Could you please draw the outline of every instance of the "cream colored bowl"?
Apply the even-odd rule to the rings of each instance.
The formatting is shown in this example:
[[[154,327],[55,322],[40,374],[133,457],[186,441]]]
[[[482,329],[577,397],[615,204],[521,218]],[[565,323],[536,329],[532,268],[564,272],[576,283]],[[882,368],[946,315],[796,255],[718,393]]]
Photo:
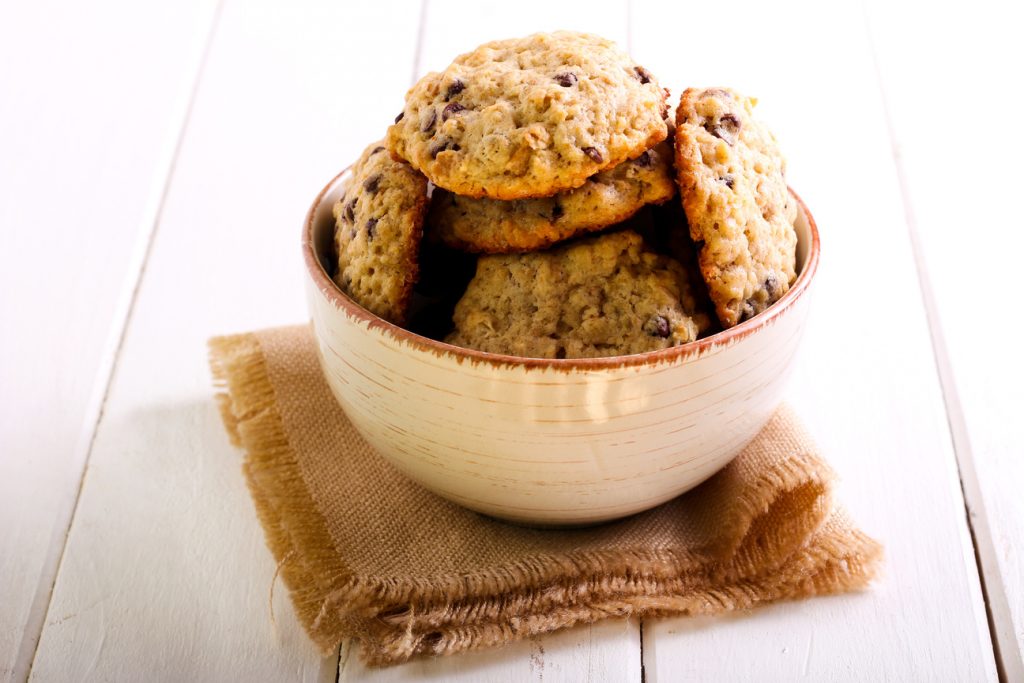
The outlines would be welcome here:
[[[813,219],[799,198],[797,280],[788,293],[767,311],[735,327],[689,345],[640,355],[581,360],[524,359],[463,349],[421,337],[383,321],[348,299],[332,282],[324,269],[333,234],[331,207],[340,194],[341,175],[323,189],[308,213],[303,239],[309,302],[324,375],[347,416],[371,445],[402,472],[437,494],[477,511],[516,522],[538,525],[582,525],[623,517],[655,506],[695,487],[729,462],[754,436],[777,407],[799,343],[809,307],[809,290],[818,263],[819,239]]]

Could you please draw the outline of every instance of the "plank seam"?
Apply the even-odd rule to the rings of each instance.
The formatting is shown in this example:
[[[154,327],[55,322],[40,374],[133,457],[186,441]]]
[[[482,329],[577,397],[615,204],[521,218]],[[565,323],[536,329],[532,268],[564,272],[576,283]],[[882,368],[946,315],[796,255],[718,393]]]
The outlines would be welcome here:
[[[425,33],[427,21],[427,14],[429,6],[429,0],[422,0],[420,10],[419,24],[417,32],[416,45],[414,52],[413,63],[410,87],[414,86],[419,79],[419,75],[421,67],[422,52],[425,40]]]
[[[645,659],[644,654],[644,632],[645,620],[641,618],[639,625],[640,664],[640,683],[646,683],[647,678],[646,675]]]
[[[941,388],[947,420],[954,452],[967,527],[969,531],[982,594],[997,676],[1001,682],[1008,681],[1007,669],[1020,670],[1020,662],[1008,662],[1009,654],[1000,642],[1001,625],[995,614],[998,609],[1004,616],[1009,614],[1005,591],[993,589],[1002,586],[998,565],[985,561],[984,556],[994,557],[994,547],[979,483],[973,461],[973,452],[942,328],[942,324],[928,270],[923,245],[919,233],[909,185],[894,127],[889,101],[868,9],[864,4],[864,17],[875,75],[880,94],[904,211],[904,216],[916,268],[921,299],[929,329],[934,361]],[[1012,637],[1012,623],[1008,629]]]
[[[108,349],[97,372],[96,383],[97,388],[84,421],[92,425],[85,433],[76,449],[82,454],[74,459],[76,466],[70,476],[77,476],[77,484],[68,505],[62,508],[55,521],[46,562],[41,573],[11,674],[11,680],[28,680],[31,676],[43,630],[47,621],[54,588],[64,562],[67,540],[74,522],[95,440],[102,422],[120,357],[149,259],[199,87],[220,17],[223,0],[217,0],[209,16],[204,37],[193,68],[182,111],[176,122],[177,135],[162,173],[156,176],[161,189],[153,208],[146,213],[143,222],[148,228],[133,259],[134,266],[127,271],[126,284],[130,283],[130,293],[118,307],[111,329]]]
[[[634,0],[627,0],[626,5],[626,50],[628,54],[632,55],[634,40],[634,23],[633,19],[634,13]]]

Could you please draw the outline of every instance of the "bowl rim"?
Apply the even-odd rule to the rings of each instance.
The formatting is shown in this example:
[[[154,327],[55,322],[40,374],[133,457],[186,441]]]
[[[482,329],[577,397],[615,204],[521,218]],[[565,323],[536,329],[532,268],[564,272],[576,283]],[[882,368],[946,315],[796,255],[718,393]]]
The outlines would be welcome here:
[[[307,272],[319,291],[337,308],[341,309],[345,315],[418,351],[450,357],[461,363],[465,361],[505,368],[545,369],[562,372],[654,365],[685,360],[725,348],[768,326],[789,310],[798,299],[805,294],[817,270],[820,257],[820,238],[814,217],[801,198],[792,188],[787,188],[807,219],[810,235],[806,263],[793,285],[782,297],[763,312],[737,325],[704,338],[678,346],[637,354],[578,359],[554,359],[532,358],[486,352],[457,346],[419,335],[378,317],[347,297],[327,274],[316,254],[313,232],[316,215],[325,197],[351,168],[346,167],[321,189],[308,210],[303,226],[302,241],[303,257]]]

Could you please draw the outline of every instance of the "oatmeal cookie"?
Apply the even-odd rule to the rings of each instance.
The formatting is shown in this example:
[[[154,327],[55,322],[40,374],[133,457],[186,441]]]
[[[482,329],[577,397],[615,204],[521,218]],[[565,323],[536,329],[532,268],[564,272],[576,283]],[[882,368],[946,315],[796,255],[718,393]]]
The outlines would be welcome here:
[[[487,43],[457,58],[443,73],[428,73],[407,93],[405,107],[387,133],[387,146],[392,152],[425,174],[436,185],[459,195],[507,200],[544,197],[581,186],[592,175],[637,156],[667,137],[666,92],[650,73],[602,37],[579,33],[561,31]]]
[[[410,296],[418,275],[418,255],[427,203],[427,180],[406,163],[393,160],[380,141],[369,146],[354,165],[343,196],[332,208],[336,223],[335,238],[338,260],[338,270],[334,278],[339,287],[352,299],[373,313],[397,325],[405,324]]]
[[[725,88],[691,89],[684,91],[676,115],[676,164],[682,201],[693,239],[700,244],[699,264],[721,323],[726,329],[765,310],[788,290],[794,280],[796,237],[793,225],[797,208],[784,179],[785,164],[772,133],[752,116],[755,100]]]
[[[428,234],[452,247],[472,252],[506,253],[536,250],[583,233],[597,230],[626,220],[646,204],[666,202],[675,196],[676,190],[672,161],[672,141],[666,140],[635,158],[592,176],[579,188],[550,197],[509,201],[460,197],[440,189],[435,189],[427,222]]]
[[[454,312],[455,331],[446,339],[449,343],[484,351],[536,358],[578,358],[625,355],[667,348],[696,340],[708,318],[692,307],[694,302],[683,267],[671,258],[648,251],[639,235],[629,230],[585,239],[545,252],[480,257],[475,276]]]

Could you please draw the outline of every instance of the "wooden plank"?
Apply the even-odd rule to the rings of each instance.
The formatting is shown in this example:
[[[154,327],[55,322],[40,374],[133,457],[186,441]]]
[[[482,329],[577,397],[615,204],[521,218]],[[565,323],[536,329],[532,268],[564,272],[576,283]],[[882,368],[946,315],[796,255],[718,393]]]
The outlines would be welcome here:
[[[298,234],[305,210],[321,186],[385,130],[410,81],[419,15],[402,3],[340,3],[328,1],[296,4],[228,2],[223,9],[117,365],[32,672],[36,680],[334,680],[337,659],[322,660],[297,625],[280,585],[273,600],[276,625],[269,620],[268,595],[275,570],[240,472],[240,453],[229,445],[213,401],[204,345],[210,335],[302,320],[306,315]],[[387,27],[388,50],[380,50],[380,32],[367,27]]]
[[[213,4],[202,0],[142,4],[120,0],[104,0],[94,3],[4,3],[0,13],[0,241],[0,456],[0,680],[24,680],[35,649],[113,361],[169,172],[213,15]]]
[[[635,621],[614,619],[512,644],[504,648],[470,652],[451,657],[417,661],[388,669],[369,670],[362,666],[354,652],[342,651],[338,681],[342,683],[350,681],[373,681],[379,683],[398,683],[406,681],[438,680],[453,683],[518,683],[526,681],[618,681],[639,683],[641,679],[640,629]]]
[[[1002,112],[1024,109],[1024,93],[1008,84],[1018,82],[1024,51],[1019,39],[1020,10],[1001,3],[941,4],[930,7],[923,25],[921,13],[908,6],[870,2],[868,14],[911,226],[916,234],[919,264],[964,488],[1005,680],[1024,680],[1024,496],[1024,422],[1024,393],[1020,385],[1024,370],[1018,335],[1001,324],[1016,317],[1014,297],[1019,285],[1018,255],[1024,250],[1024,220],[1008,210],[1019,191],[1020,159],[1024,159],[1024,134],[1018,126],[997,125]],[[908,51],[905,36],[915,34],[914,49]],[[997,105],[985,93],[999,93]],[[993,121],[982,125],[975,134],[975,122]]]
[[[865,593],[776,606],[746,614],[714,619],[652,621],[644,624],[644,662],[648,680],[875,680],[993,680],[996,671],[947,423],[879,92],[860,7],[853,3],[770,5],[753,2],[731,3],[726,18],[716,4],[669,5],[635,2],[632,21],[634,55],[676,92],[688,85],[731,85],[761,98],[760,112],[777,134],[789,160],[789,180],[815,214],[822,233],[823,250],[810,324],[788,397],[803,416],[844,481],[839,494],[865,529],[887,545],[887,572],[879,584]]]

